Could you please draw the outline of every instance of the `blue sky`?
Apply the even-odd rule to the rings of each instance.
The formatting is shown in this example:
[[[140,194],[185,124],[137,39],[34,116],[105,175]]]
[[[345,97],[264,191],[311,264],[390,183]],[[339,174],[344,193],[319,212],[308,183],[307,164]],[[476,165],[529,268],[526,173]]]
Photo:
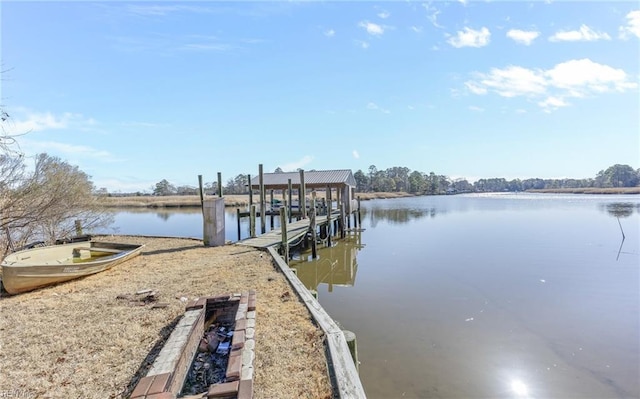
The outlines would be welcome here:
[[[97,188],[105,187],[112,192],[148,191],[163,178],[176,185],[197,185],[197,174],[203,174],[205,181],[216,181],[216,172],[222,172],[224,182],[240,173],[256,175],[261,162],[266,171],[306,169],[366,169],[373,164],[380,170],[395,166],[472,180],[491,177],[520,178],[593,177],[600,170],[617,163],[640,167],[640,6],[638,2],[499,2],[462,1],[326,2],[122,2],[1,2],[1,49],[3,70],[1,101],[13,119],[5,127],[6,133],[26,133],[18,142],[27,155],[44,152],[61,157],[91,175]]]

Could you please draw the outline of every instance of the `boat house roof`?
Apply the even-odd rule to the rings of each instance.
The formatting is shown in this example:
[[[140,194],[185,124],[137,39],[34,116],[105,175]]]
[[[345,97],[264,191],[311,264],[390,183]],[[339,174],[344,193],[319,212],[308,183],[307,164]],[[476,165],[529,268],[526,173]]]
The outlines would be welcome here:
[[[340,188],[345,186],[354,187],[357,185],[351,169],[342,169],[340,170],[310,171],[304,171],[305,186],[309,189],[322,189],[327,187],[336,188]],[[300,174],[297,170],[296,172],[272,173],[263,173],[263,181],[265,189],[286,189],[288,186],[288,180],[291,179],[292,185],[300,185]],[[251,185],[253,189],[259,188],[259,176],[256,176],[251,179]]]

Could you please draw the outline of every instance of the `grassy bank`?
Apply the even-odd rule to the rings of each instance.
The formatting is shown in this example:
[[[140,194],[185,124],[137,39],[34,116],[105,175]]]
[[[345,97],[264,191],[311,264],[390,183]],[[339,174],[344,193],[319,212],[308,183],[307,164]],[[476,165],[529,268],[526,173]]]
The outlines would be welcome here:
[[[302,398],[327,399],[331,397],[322,333],[283,275],[277,271],[269,255],[258,250],[232,245],[208,249],[198,240],[120,236],[99,238],[110,241],[146,244],[142,254],[105,272],[31,292],[0,298],[0,365],[0,392],[21,392],[25,397],[42,398],[127,398],[138,380],[145,375],[161,346],[184,311],[186,299],[252,290],[257,290],[254,374],[254,398]],[[119,298],[147,288],[154,289],[158,302],[166,303],[166,307],[154,309],[151,304],[133,303]]]
[[[196,195],[191,196],[142,196],[120,197],[103,197],[101,200],[105,206],[116,208],[163,208],[200,207],[200,198]],[[356,197],[360,197],[363,200],[405,197],[413,195],[406,193],[393,193],[381,192],[379,193],[356,193]],[[225,195],[225,206],[230,207],[241,207],[249,205],[249,194],[239,195],[233,194],[231,195]],[[317,198],[325,198],[325,192],[323,191],[317,191]],[[253,203],[259,203],[259,195],[253,195]],[[282,195],[274,195],[275,198],[281,199]],[[297,200],[297,194],[292,197]]]

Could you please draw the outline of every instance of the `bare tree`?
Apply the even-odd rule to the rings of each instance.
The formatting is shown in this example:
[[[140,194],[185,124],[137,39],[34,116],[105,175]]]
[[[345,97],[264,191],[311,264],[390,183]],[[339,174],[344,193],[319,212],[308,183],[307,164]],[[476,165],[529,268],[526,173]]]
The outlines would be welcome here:
[[[47,154],[36,155],[33,171],[29,171],[25,166],[23,157],[12,157],[5,154],[0,156],[0,213],[3,217],[0,221],[0,229],[5,232],[3,249],[12,241],[19,245],[34,240],[40,240],[51,243],[57,238],[69,237],[75,233],[75,221],[79,220],[84,228],[88,230],[109,224],[112,218],[99,204],[100,199],[93,195],[93,185],[88,176],[77,167]]]

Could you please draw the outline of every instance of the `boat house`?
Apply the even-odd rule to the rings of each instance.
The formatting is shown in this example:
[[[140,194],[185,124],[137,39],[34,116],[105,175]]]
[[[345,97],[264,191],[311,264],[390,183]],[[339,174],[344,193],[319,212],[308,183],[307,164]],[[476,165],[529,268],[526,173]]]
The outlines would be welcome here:
[[[266,192],[270,190],[287,190],[291,186],[295,190],[300,189],[301,183],[301,177],[304,182],[305,191],[310,190],[327,190],[332,192],[331,198],[338,201],[344,208],[348,215],[355,210],[356,206],[353,202],[355,193],[356,182],[351,169],[341,169],[339,170],[305,171],[274,173],[263,173],[263,185]],[[256,176],[251,179],[251,188],[260,190],[260,177]]]

